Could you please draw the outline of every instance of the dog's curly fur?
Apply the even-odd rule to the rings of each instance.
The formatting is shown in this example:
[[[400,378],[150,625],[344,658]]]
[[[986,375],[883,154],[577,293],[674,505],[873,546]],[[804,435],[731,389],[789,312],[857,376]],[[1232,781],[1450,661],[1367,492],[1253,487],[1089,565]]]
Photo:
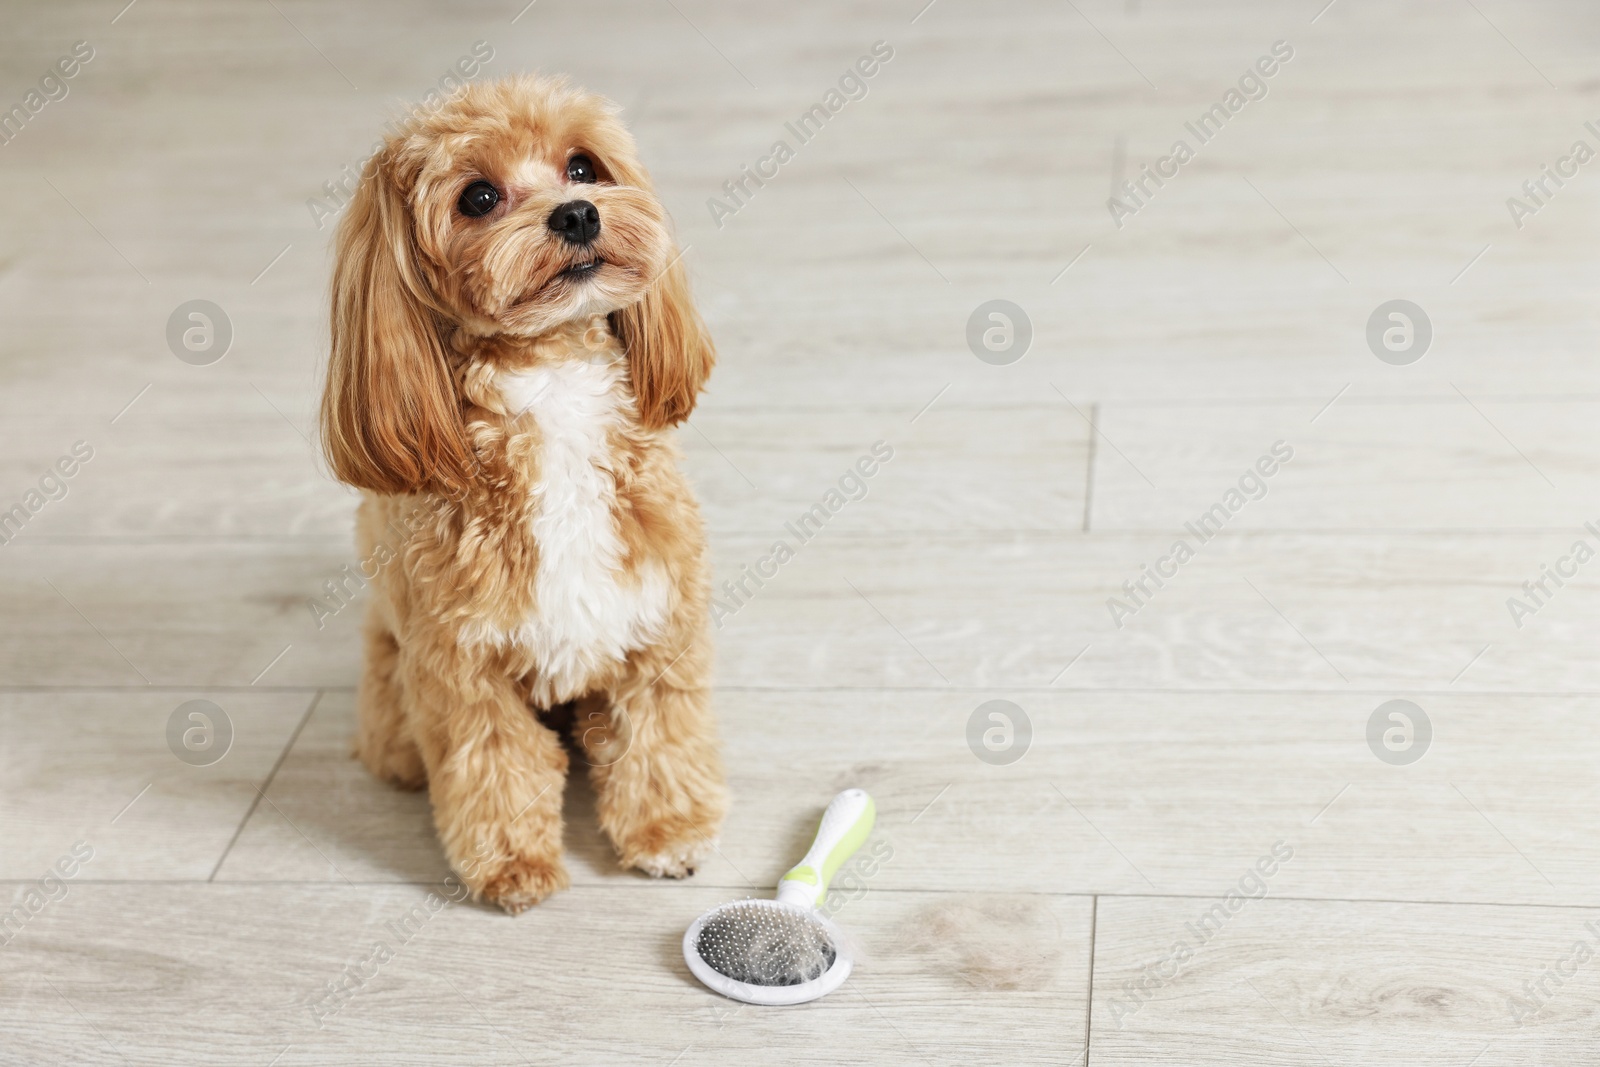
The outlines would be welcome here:
[[[560,80],[527,76],[468,86],[432,114],[412,116],[373,158],[339,228],[332,298],[332,343],[322,413],[323,448],[335,476],[366,491],[357,516],[361,557],[380,561],[368,618],[356,753],[373,775],[406,788],[429,788],[438,832],[450,862],[473,892],[516,913],[565,886],[561,809],[568,758],[560,738],[535,712],[576,702],[575,742],[589,762],[601,822],[625,864],[659,876],[687,876],[712,844],[728,804],[710,709],[709,579],[704,532],[669,429],[689,415],[715,358],[659,203],[615,107]],[[578,198],[595,206],[600,230],[588,244],[562,239],[551,213]],[[500,197],[489,214],[472,218],[457,206],[464,190],[482,180]],[[580,153],[593,162],[593,183],[569,178],[569,162]],[[398,551],[386,544],[396,528],[411,532]]]

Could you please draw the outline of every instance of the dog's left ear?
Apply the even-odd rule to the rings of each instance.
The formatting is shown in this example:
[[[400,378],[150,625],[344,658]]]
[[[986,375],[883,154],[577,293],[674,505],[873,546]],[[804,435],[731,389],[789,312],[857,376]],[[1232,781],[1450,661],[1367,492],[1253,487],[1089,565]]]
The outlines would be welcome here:
[[[669,265],[652,283],[638,302],[612,314],[612,325],[625,347],[642,423],[649,428],[665,428],[687,419],[714,364],[715,352],[711,339],[692,301],[686,271],[676,248],[670,250]]]

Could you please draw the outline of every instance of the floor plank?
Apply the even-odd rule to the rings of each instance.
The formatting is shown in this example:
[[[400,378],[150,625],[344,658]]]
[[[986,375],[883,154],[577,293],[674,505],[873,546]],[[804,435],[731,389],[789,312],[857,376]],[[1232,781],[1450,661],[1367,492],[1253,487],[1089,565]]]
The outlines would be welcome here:
[[[872,884],[899,891],[934,886],[976,892],[1003,891],[1205,895],[1278,839],[1299,851],[1274,882],[1274,892],[1296,897],[1600,905],[1588,873],[1600,864],[1591,769],[1600,758],[1582,725],[1594,714],[1594,699],[1436,694],[1418,697],[1432,729],[1417,763],[1389,765],[1370,749],[1364,732],[1382,697],[1237,694],[915,693],[838,690],[807,693],[731,690],[717,695],[734,804],[714,855],[699,867],[693,884],[762,892],[805,850],[821,807],[836,790],[857,785],[872,792],[881,813],[874,836],[890,853]],[[349,754],[354,724],[350,693],[326,695],[218,874],[219,881],[429,882],[447,875],[424,795],[398,792],[371,779]],[[651,889],[660,884],[619,868],[595,818],[592,793],[575,760],[565,800],[567,861],[575,884]],[[987,763],[967,739],[971,721],[994,724],[980,709],[994,698],[1020,707],[1009,763]],[[780,775],[809,785],[799,794],[775,795],[766,785]],[[807,740],[794,737],[792,722],[811,723]]]
[[[777,533],[819,503],[841,513],[831,528],[861,532],[1027,529],[1080,530],[1085,509],[1089,416],[1060,399],[1055,407],[946,410],[930,390],[921,411],[861,408],[790,412],[713,408],[700,412],[678,435],[685,457],[683,469],[699,493],[705,523],[712,533]],[[50,499],[19,528],[14,521],[0,533],[20,544],[151,539],[298,538],[349,539],[358,494],[333,482],[308,439],[315,433],[315,412],[290,408],[291,396],[270,397],[246,382],[244,391],[151,389],[117,422],[87,420],[78,437],[62,435],[54,414],[22,414],[0,426],[0,476],[21,495],[36,487],[75,446],[92,457],[43,487]]]
[[[518,918],[468,904],[427,911],[429,893],[449,896],[448,887],[83,886],[37,915],[0,956],[0,1029],[11,1063],[61,1058],[84,1064],[187,1061],[226,1064],[366,1062],[487,1064],[638,1059],[723,1064],[747,1063],[775,1048],[809,1047],[822,1060],[839,1063],[869,1047],[885,1056],[939,1063],[968,1062],[976,1054],[1039,1062],[1083,1046],[1087,995],[1090,900],[1047,897],[1027,927],[1048,966],[1036,970],[1032,988],[975,993],[957,974],[902,948],[942,896],[869,891],[837,913],[859,942],[862,960],[844,988],[825,999],[795,1010],[743,1007],[698,986],[681,960],[681,933],[698,914],[728,898],[725,891],[681,887],[643,897],[590,886]],[[249,961],[252,982],[238,984],[240,961]],[[329,995],[327,986],[344,980],[350,996]],[[380,943],[392,958],[373,964]]]
[[[1590,1041],[1599,1000],[1588,960],[1599,938],[1600,918],[1593,910],[1362,903],[1331,905],[1262,898],[1253,879],[1235,899],[1101,900],[1097,909],[1092,1064],[1434,1064],[1537,1065],[1566,1059]],[[1567,977],[1548,977],[1557,966]]]
[[[1342,691],[1354,688],[1564,693],[1600,691],[1600,675],[1588,635],[1600,611],[1595,587],[1580,579],[1531,598],[1522,586],[1569,554],[1576,532],[1225,533],[1203,543],[1177,526],[1168,534],[903,534],[856,537],[825,530],[801,543],[774,518],[771,535],[714,538],[719,684],[745,686],[1174,688]],[[359,679],[359,629],[366,591],[331,600],[326,586],[356,564],[354,552],[338,542],[38,544],[16,540],[0,559],[0,585],[17,612],[0,620],[0,675],[14,684],[350,687]],[[786,540],[795,555],[748,597],[729,585],[771,554],[774,537]],[[1195,555],[1158,589],[1143,570],[1162,563],[1182,537]]]
[[[1432,402],[1374,402],[1331,395],[1313,404],[1103,405],[1098,426],[1104,435],[1097,459],[1092,527],[1103,531],[1169,529],[1179,532],[1237,489],[1236,514],[1222,517],[1228,529],[1472,530],[1522,528],[1570,531],[1570,539],[1600,540],[1582,526],[1596,520],[1590,434],[1597,412],[1592,402],[1481,400],[1449,390]]]
[[[0,692],[0,768],[0,881],[38,879],[82,841],[93,853],[81,876],[98,880],[205,880],[216,869],[295,730],[304,719],[316,694],[231,692],[225,695],[141,688],[117,692]],[[181,710],[193,700],[212,704]]]

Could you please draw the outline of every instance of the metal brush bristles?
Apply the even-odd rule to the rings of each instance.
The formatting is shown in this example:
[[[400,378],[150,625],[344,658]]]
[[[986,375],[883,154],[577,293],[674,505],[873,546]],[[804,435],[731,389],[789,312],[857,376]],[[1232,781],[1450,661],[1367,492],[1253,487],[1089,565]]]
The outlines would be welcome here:
[[[810,915],[798,909],[769,900],[746,900],[725,904],[703,920],[695,945],[699,956],[718,973],[737,982],[758,986],[794,986],[818,979],[832,967],[839,953],[824,927]]]

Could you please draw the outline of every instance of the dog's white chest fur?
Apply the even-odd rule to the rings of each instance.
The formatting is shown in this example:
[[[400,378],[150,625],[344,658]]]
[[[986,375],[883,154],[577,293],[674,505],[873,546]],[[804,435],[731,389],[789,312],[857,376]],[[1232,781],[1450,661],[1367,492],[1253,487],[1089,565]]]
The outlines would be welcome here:
[[[533,615],[513,632],[495,637],[529,649],[537,660],[536,696],[555,701],[579,696],[595,669],[655,640],[667,618],[670,587],[659,567],[642,566],[636,582],[621,573],[623,550],[615,518],[616,495],[608,436],[618,426],[625,400],[622,363],[573,360],[499,375],[498,384],[508,410],[533,416],[538,432],[538,479],[533,492],[532,532],[538,551]]]

